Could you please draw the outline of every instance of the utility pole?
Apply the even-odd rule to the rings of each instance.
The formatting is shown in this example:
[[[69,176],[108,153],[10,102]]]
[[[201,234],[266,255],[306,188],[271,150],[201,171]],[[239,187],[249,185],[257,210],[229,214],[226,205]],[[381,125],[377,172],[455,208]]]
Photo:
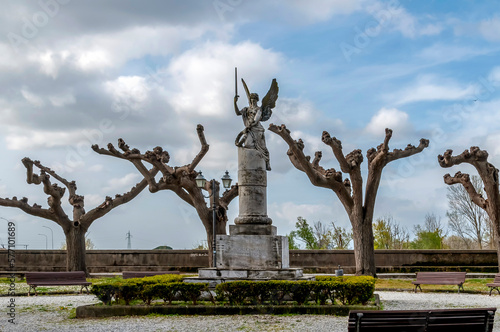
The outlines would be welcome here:
[[[129,230],[126,237],[127,241],[127,249],[131,249],[131,235]]]

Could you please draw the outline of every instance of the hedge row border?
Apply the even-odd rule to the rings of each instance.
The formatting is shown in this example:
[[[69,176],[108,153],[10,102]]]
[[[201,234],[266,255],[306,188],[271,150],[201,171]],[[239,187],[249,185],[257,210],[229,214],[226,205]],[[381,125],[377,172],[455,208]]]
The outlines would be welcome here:
[[[276,315],[293,314],[302,315],[306,314],[311,315],[326,315],[347,316],[350,310],[380,310],[380,305],[331,305],[327,306],[317,305],[297,306],[297,305],[255,306],[251,305],[227,306],[183,305],[134,306],[118,305],[109,306],[97,305],[87,305],[77,307],[76,312],[76,318],[96,318],[120,316],[142,316],[151,314],[168,315],[267,315]]]

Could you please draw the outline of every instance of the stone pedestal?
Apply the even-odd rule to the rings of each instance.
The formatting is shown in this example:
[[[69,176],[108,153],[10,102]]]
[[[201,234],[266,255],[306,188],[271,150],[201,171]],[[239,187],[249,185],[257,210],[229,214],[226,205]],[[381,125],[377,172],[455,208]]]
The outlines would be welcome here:
[[[289,259],[288,240],[286,236],[268,235],[218,235],[216,238],[217,243],[216,248],[216,267],[219,269],[248,269],[257,270],[280,269],[285,269],[289,268]]]
[[[239,215],[234,221],[236,225],[269,225],[273,222],[267,215],[267,173],[264,160],[258,151],[254,149],[240,148],[238,150],[238,183]]]
[[[289,260],[288,237],[277,235],[277,228],[271,225],[273,221],[267,215],[267,173],[264,159],[257,150],[239,147],[238,153],[239,216],[235,220],[235,225],[229,225],[229,235],[216,235],[216,268],[199,269],[199,277],[190,281],[196,280],[210,283],[211,287],[220,282],[234,280],[289,280],[310,279],[303,276],[302,269],[290,269]]]

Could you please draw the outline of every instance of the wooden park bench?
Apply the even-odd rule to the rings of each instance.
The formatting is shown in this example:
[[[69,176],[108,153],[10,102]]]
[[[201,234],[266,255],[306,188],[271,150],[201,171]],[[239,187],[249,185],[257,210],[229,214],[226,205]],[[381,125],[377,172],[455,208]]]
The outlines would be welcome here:
[[[178,274],[181,272],[177,271],[123,271],[122,274],[123,279],[136,278],[140,278],[152,276],[168,274]]]
[[[86,275],[84,271],[74,271],[72,272],[28,272],[25,274],[26,278],[26,282],[29,286],[28,296],[30,296],[31,289],[33,289],[36,297],[37,293],[36,287],[41,286],[59,286],[80,285],[81,287],[80,293],[83,293],[83,288],[85,287],[87,291],[87,294],[89,294],[88,286],[93,283],[86,281]]]
[[[488,283],[487,285],[490,289],[489,295],[491,296],[492,291],[495,289],[497,290],[500,295],[500,273],[497,273],[495,276],[493,283]]]
[[[447,309],[425,310],[415,310],[361,311],[350,311],[349,315],[348,332],[391,332],[402,331],[411,332],[415,331],[424,332],[444,332],[448,331],[453,332],[491,332],[493,329],[494,317],[496,308],[470,308],[466,309]]]
[[[459,293],[461,288],[463,290],[463,284],[465,281],[466,272],[417,272],[417,276],[415,281],[412,281],[412,284],[415,284],[415,293],[418,287],[422,291],[420,284],[446,285],[458,285],[458,291]]]

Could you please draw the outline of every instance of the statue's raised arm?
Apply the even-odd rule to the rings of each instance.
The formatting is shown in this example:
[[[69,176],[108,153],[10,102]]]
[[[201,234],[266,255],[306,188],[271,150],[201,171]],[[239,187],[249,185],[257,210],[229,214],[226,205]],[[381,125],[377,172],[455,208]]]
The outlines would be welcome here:
[[[236,94],[234,100],[235,111],[237,115],[241,115],[245,126],[245,129],[239,133],[235,141],[236,146],[246,148],[254,149],[258,150],[266,162],[266,166],[267,170],[271,170],[269,162],[269,153],[266,146],[265,140],[264,129],[260,123],[262,121],[266,121],[271,117],[273,108],[275,107],[279,89],[276,79],[273,79],[270,89],[262,101],[262,105],[258,106],[259,97],[257,93],[251,93],[245,81],[242,78],[242,82],[248,99],[249,106],[239,110],[237,104],[238,96],[236,87]]]

